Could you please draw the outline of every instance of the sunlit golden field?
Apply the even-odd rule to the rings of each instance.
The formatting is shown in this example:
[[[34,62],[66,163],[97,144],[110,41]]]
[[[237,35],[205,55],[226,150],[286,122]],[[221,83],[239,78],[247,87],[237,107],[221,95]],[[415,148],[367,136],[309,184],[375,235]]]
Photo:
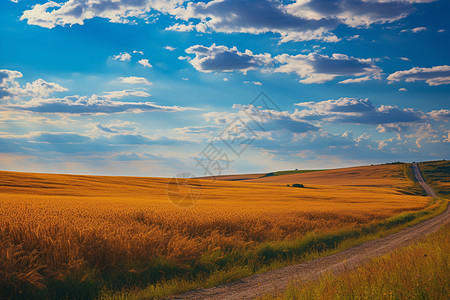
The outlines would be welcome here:
[[[347,176],[362,177],[367,183],[351,185],[324,181],[323,185],[305,184],[306,188],[293,188],[280,183],[259,183],[199,180],[192,181],[202,186],[201,197],[194,206],[186,208],[177,207],[167,199],[167,178],[106,177],[0,172],[0,252],[0,286],[8,296],[22,290],[38,290],[54,289],[54,297],[71,293],[71,287],[89,283],[90,278],[101,278],[102,283],[120,287],[144,285],[182,273],[188,276],[191,269],[199,272],[197,264],[209,259],[211,264],[220,262],[221,257],[210,254],[240,249],[252,249],[261,242],[297,239],[312,231],[323,232],[351,228],[378,221],[402,212],[420,210],[428,205],[430,198],[406,194],[405,190],[413,184],[404,175],[403,165],[354,168],[350,174],[342,172],[341,181]]]

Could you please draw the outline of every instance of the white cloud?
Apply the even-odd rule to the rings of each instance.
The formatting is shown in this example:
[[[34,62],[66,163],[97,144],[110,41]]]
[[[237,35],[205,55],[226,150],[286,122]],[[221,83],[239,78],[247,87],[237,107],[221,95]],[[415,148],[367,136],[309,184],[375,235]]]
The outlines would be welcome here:
[[[20,78],[23,76],[21,72],[11,70],[3,69],[1,70],[0,71],[0,100],[4,100],[9,99],[16,93],[15,91],[16,89],[21,88],[20,87],[19,83],[15,79]]]
[[[431,86],[435,86],[447,84],[450,84],[450,66],[445,65],[428,68],[423,68],[415,67],[409,70],[402,71],[398,71],[390,75],[386,78],[391,82],[403,80],[407,82],[424,81]]]
[[[65,92],[69,90],[56,83],[48,82],[42,79],[38,79],[32,82],[21,86],[15,79],[22,77],[22,73],[17,71],[5,70],[0,70],[0,94],[7,98],[13,98],[18,101],[7,103],[1,107],[6,111],[65,114],[98,114],[129,113],[134,113],[154,111],[169,112],[182,111],[194,108],[187,108],[176,106],[163,106],[150,102],[117,101],[117,99],[141,97],[146,98],[152,96],[148,93],[141,90],[121,90],[104,92],[102,95],[80,96],[76,95],[59,98],[46,98],[51,94],[57,92]],[[151,83],[147,79],[142,77],[131,76],[129,77],[120,77],[120,82],[131,84],[141,84],[150,85]],[[44,120],[46,124],[49,121]]]
[[[50,28],[61,26],[83,25],[84,21],[98,17],[117,23],[128,23],[135,24],[137,18],[149,22],[157,21],[156,12],[173,16],[177,23],[170,25],[166,30],[182,31],[215,32],[260,34],[271,32],[280,35],[280,42],[311,40],[321,40],[327,42],[336,42],[340,40],[331,31],[341,24],[345,24],[353,27],[370,26],[371,24],[391,22],[404,18],[413,11],[412,3],[430,2],[434,0],[403,0],[399,1],[381,0],[332,0],[306,0],[290,1],[290,4],[274,0],[216,0],[205,2],[197,2],[181,0],[101,0],[63,0],[59,3],[47,0],[49,2],[34,5],[31,9],[24,11],[20,19],[27,20],[27,24]]]
[[[21,72],[3,69],[4,70],[0,70],[0,100],[5,99],[9,99],[21,97],[28,97],[39,98],[46,97],[53,93],[67,91],[67,89],[63,87],[56,83],[46,81],[42,79],[38,79],[30,83],[26,83],[25,86],[21,86],[15,79],[20,78],[23,76]]]
[[[151,85],[152,83],[145,78],[143,77],[129,76],[131,77],[122,77],[118,78],[120,79],[122,83],[133,84],[140,84]]]
[[[21,95],[36,97],[40,98],[49,96],[51,93],[67,91],[68,89],[63,87],[56,83],[48,82],[42,79],[38,79],[31,83],[26,83],[26,85],[22,90],[20,94]]]
[[[142,59],[137,62],[145,67],[151,68],[152,66],[149,62],[149,60],[147,59]]]
[[[399,91],[404,92],[408,91],[407,90],[406,88],[400,88]]]
[[[187,32],[193,31],[195,29],[195,25],[191,24],[186,25],[184,24],[175,24],[166,28],[166,30],[172,31]]]
[[[135,50],[134,49],[133,53],[140,54],[140,55],[144,55],[144,52],[143,51]]]
[[[170,46],[166,46],[163,48],[170,51],[173,51],[177,48]]]
[[[144,97],[149,95],[141,91],[116,91],[114,92],[109,92],[102,96],[93,95],[89,97],[83,96],[69,96],[62,98],[39,100],[32,100],[24,104],[18,105],[10,105],[9,108],[17,110],[28,111],[39,113],[74,114],[103,114],[126,113],[157,112],[174,112],[190,109],[177,106],[161,106],[151,102],[135,102],[113,101],[110,99],[118,98],[122,98],[126,96],[133,96]]]
[[[420,32],[425,31],[428,29],[425,27],[414,27],[416,28],[409,29],[405,29],[401,30],[402,33],[407,32],[417,33]]]
[[[406,61],[411,61],[409,58],[405,57],[400,57],[401,60]]]
[[[370,1],[358,0],[354,0],[350,1],[346,0],[339,1],[319,0],[300,0],[286,6],[287,12],[300,17],[315,20],[320,20],[324,18],[334,18],[349,26],[354,27],[368,26],[375,23],[383,23],[392,22],[403,18],[409,14],[413,9],[410,4],[414,1],[394,1],[384,0],[380,1],[374,0]]]
[[[415,33],[423,31],[425,31],[428,29],[425,27],[418,27],[411,29],[411,32]]]
[[[281,36],[281,42],[319,39],[329,42],[335,42],[340,40],[328,30],[334,28],[339,22],[333,19],[311,20],[293,15],[286,11],[286,6],[277,1],[263,0],[258,1],[244,0],[216,0],[207,2],[188,3],[185,8],[180,8],[176,9],[176,15],[180,22],[169,27],[166,29],[180,31],[217,32],[234,33],[238,32],[243,33],[258,34],[272,32]],[[189,22],[186,24],[181,22],[182,21]]]
[[[314,83],[322,83],[333,80],[337,77],[346,76],[353,76],[360,77],[349,81],[340,82],[343,83],[358,82],[367,80],[370,78],[378,78],[381,71],[375,64],[373,59],[364,59],[351,57],[343,54],[334,54],[330,57],[315,53],[311,53],[307,55],[298,54],[294,56],[286,54],[282,54],[273,58],[282,65],[275,69],[275,72],[286,73],[295,73],[301,77],[300,82],[307,84]]]
[[[360,35],[355,35],[351,36],[347,38],[345,38],[349,41],[356,39],[359,39]]]
[[[257,81],[242,81],[247,84],[252,84],[262,86],[262,83]]]
[[[124,52],[122,53],[121,53],[117,55],[113,56],[114,61],[115,60],[126,61],[131,61],[131,55],[129,53],[125,52]]]
[[[270,54],[253,54],[253,52],[249,50],[245,50],[244,52],[240,52],[236,47],[229,48],[225,46],[217,46],[214,44],[209,47],[198,45],[192,46],[186,49],[186,53],[195,55],[194,58],[188,58],[188,60],[198,71],[205,72],[229,72],[237,70],[245,73],[250,70],[264,67],[271,64],[272,60]]]
[[[22,20],[26,19],[28,24],[32,25],[36,25],[50,29],[56,26],[63,26],[67,25],[71,26],[76,24],[83,25],[84,21],[98,17],[107,19],[111,22],[116,23],[131,23],[130,19],[137,18],[145,19],[149,17],[149,13],[154,10],[164,13],[168,13],[176,8],[182,1],[173,0],[169,1],[163,0],[141,0],[133,1],[125,0],[109,1],[87,0],[67,0],[66,2],[58,3],[52,1],[42,4],[36,4],[29,10],[24,11],[20,19]]]
[[[441,29],[437,30],[437,32],[442,33],[446,31],[445,29]]]
[[[371,80],[372,78],[369,76],[365,76],[363,77],[351,79],[347,79],[339,82],[340,84],[357,83],[358,83]]]
[[[93,95],[92,97],[96,98],[97,97],[109,99],[119,99],[132,96],[137,97],[148,97],[152,96],[148,93],[143,91],[137,90],[121,90],[119,91],[114,91],[106,92],[101,96]]]
[[[448,109],[443,109],[439,110],[434,110],[429,113],[428,113],[432,119],[436,120],[445,121],[450,121],[450,110]]]
[[[284,54],[273,57],[269,53],[259,54],[254,54],[251,50],[247,50],[240,52],[235,46],[231,48],[224,46],[217,46],[214,44],[209,47],[200,45],[196,45],[186,49],[186,53],[195,55],[194,58],[179,57],[179,59],[185,59],[195,67],[198,71],[205,72],[225,72],[240,71],[245,74],[247,71],[257,69],[263,71],[269,71],[281,73],[294,73],[300,76],[300,82],[307,84],[314,83],[321,83],[333,80],[337,77],[357,77],[341,81],[341,83],[356,83],[380,77],[381,69],[375,65],[375,59],[369,59],[356,58],[341,54],[334,53],[331,57],[316,53],[292,55]]]
[[[297,114],[286,111],[281,111],[266,109],[259,109],[252,105],[246,105],[234,104],[232,108],[240,110],[236,112],[212,112],[204,113],[203,116],[207,122],[212,122],[213,124],[220,125],[228,124],[237,118],[251,126],[251,122],[255,119],[259,120],[264,119],[264,128],[270,131],[285,131],[297,133],[305,133],[319,130],[319,127],[299,118]],[[254,126],[254,130],[258,131],[257,136],[264,136],[264,132],[261,132],[261,127]]]
[[[426,115],[422,112],[407,108],[403,109],[390,105],[382,105],[379,107],[374,107],[369,99],[348,98],[341,98],[336,100],[329,100],[318,102],[306,102],[296,103],[295,105],[306,108],[295,113],[296,117],[307,120],[316,120],[337,121],[345,123],[362,124],[380,124],[403,123],[409,123],[422,122]]]

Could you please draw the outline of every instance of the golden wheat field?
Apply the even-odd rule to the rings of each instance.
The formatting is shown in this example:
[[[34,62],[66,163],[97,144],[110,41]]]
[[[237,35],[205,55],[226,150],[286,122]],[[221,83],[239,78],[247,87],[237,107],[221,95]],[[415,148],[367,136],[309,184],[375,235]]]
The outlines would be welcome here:
[[[354,227],[383,219],[405,211],[421,210],[430,202],[428,197],[409,195],[403,191],[413,184],[404,175],[404,167],[400,165],[355,168],[342,171],[338,182],[331,182],[325,176],[321,186],[318,179],[302,188],[293,188],[277,182],[256,182],[196,180],[191,182],[202,186],[201,197],[193,207],[181,208],[174,205],[167,199],[168,178],[114,177],[40,174],[7,172],[0,172],[0,242],[1,246],[0,271],[0,284],[15,291],[31,286],[37,289],[45,289],[49,281],[63,280],[67,274],[81,274],[80,283],[88,276],[88,270],[105,271],[109,273],[125,272],[124,278],[138,272],[138,266],[157,258],[161,258],[182,269],[186,264],[201,261],[205,254],[217,250],[225,251],[250,247],[261,242],[287,240],[300,237],[311,231],[323,232]],[[354,185],[347,184],[360,176],[364,180]],[[149,274],[150,278],[164,278],[164,274],[156,276]]]

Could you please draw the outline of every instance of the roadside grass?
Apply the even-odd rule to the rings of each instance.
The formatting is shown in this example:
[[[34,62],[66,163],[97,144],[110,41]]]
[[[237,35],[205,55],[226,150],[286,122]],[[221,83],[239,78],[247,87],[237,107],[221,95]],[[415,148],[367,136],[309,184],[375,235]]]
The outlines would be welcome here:
[[[403,188],[403,193],[407,194],[420,195],[426,195],[425,191],[423,189],[420,184],[416,181],[413,170],[412,166],[413,165],[409,163],[405,163],[404,165],[403,163],[403,169],[404,175],[409,182],[410,182],[410,186],[408,188],[404,189]]]
[[[269,295],[261,299],[375,299],[446,299],[450,293],[450,241],[449,236],[450,224],[446,224],[438,231],[412,245],[397,250],[392,253],[373,259],[354,270],[337,276],[328,273],[321,280],[310,282],[294,282],[289,285],[286,292],[282,295],[275,296]]]
[[[446,197],[450,197],[450,161],[431,161],[427,162],[418,163],[424,178],[433,188],[437,192],[439,196]]]
[[[358,228],[344,229],[331,232],[310,232],[300,239],[261,243],[250,249],[233,250],[229,252],[217,251],[203,254],[201,261],[202,266],[197,267],[198,273],[190,273],[190,276],[173,278],[149,285],[145,289],[137,288],[119,291],[104,289],[99,299],[155,299],[189,291],[199,288],[207,288],[238,280],[242,278],[296,264],[334,254],[368,241],[382,237],[399,231],[407,227],[415,225],[425,220],[441,214],[447,207],[448,201],[434,199],[430,201],[430,206],[420,211],[401,213],[380,222],[364,225]]]

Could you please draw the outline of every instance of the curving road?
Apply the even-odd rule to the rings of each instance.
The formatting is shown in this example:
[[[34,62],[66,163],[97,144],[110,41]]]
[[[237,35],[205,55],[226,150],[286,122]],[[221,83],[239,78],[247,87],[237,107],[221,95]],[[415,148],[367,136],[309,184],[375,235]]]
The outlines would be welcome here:
[[[318,279],[324,272],[332,272],[336,275],[345,271],[353,269],[362,263],[372,258],[386,254],[400,247],[408,245],[418,240],[428,234],[436,231],[445,223],[450,221],[450,205],[445,212],[433,218],[411,227],[391,235],[364,243],[336,254],[300,264],[286,267],[276,270],[256,275],[231,283],[225,284],[212,288],[195,290],[184,294],[172,296],[170,299],[252,299],[272,292],[285,290],[289,283],[295,280],[299,280],[306,281]],[[438,197],[433,189],[424,181],[417,163],[413,163],[413,170],[416,178],[429,196],[434,197]]]

